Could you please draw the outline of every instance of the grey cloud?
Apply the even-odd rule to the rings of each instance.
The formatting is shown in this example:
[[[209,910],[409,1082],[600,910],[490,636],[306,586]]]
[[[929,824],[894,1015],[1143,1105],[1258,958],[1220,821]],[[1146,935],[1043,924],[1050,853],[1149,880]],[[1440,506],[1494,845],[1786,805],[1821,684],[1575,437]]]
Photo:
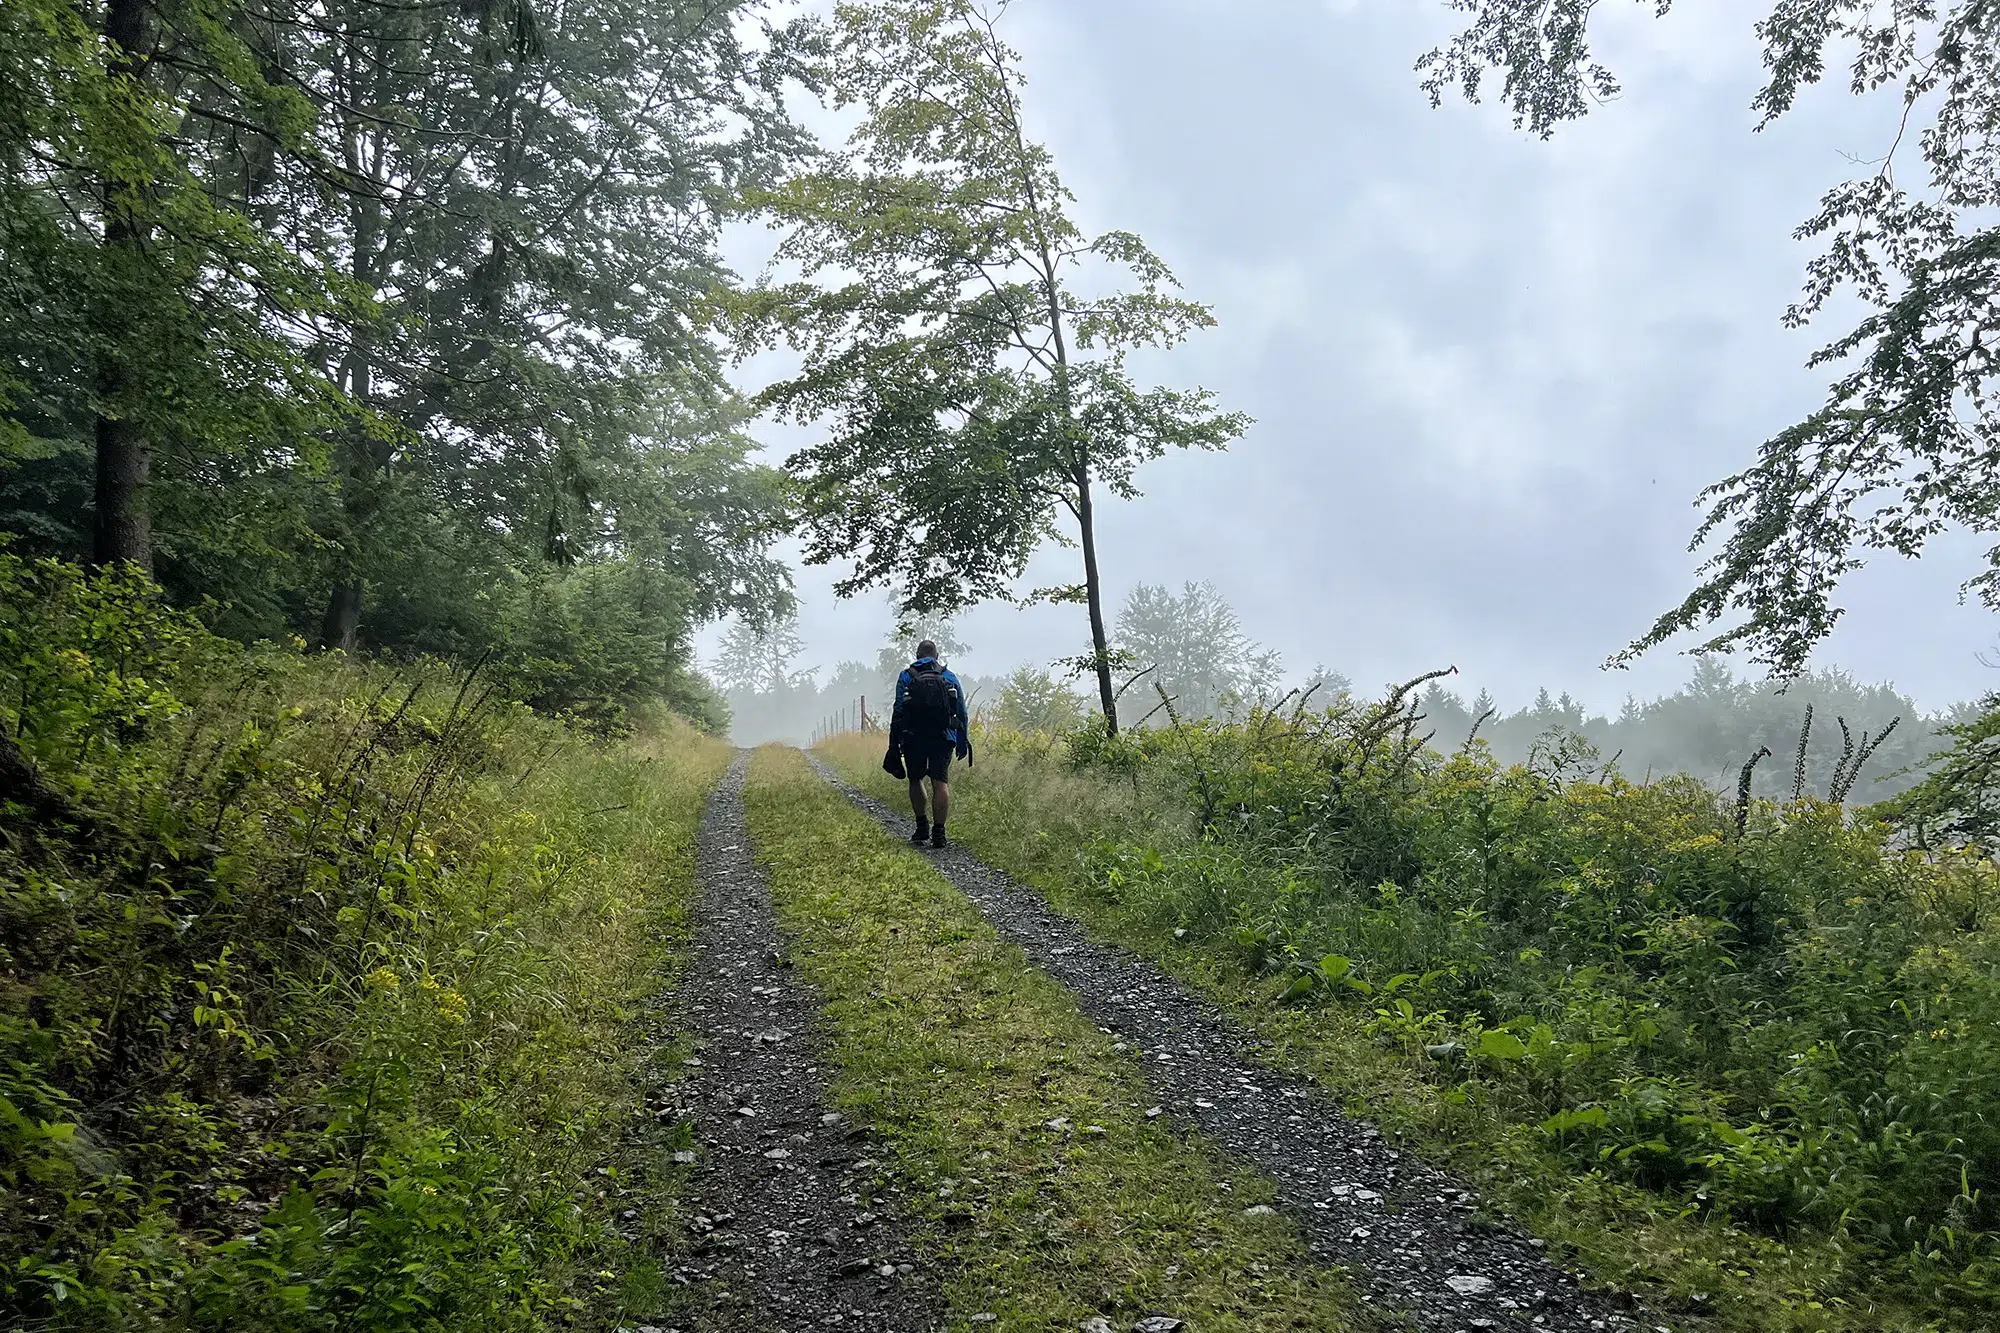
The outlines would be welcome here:
[[[1740,5],[1681,3],[1665,23],[1618,19],[1602,48],[1624,76],[1628,95],[1548,144],[1517,135],[1495,107],[1428,109],[1410,65],[1448,26],[1441,6],[1389,1],[1337,5],[1021,0],[1009,18],[1029,71],[1028,105],[1091,224],[1139,230],[1174,265],[1192,294],[1215,305],[1222,327],[1145,366],[1169,382],[1207,384],[1259,422],[1230,455],[1165,459],[1141,475],[1146,498],[1106,513],[1103,546],[1114,599],[1133,583],[1214,578],[1256,635],[1301,671],[1322,660],[1369,684],[1452,660],[1509,704],[1545,683],[1599,706],[1678,683],[1688,666],[1668,652],[1615,676],[1597,665],[1689,586],[1695,492],[1748,462],[1760,441],[1817,403],[1823,381],[1803,361],[1843,316],[1801,333],[1780,327],[1809,250],[1788,238],[1823,190],[1879,145],[1883,111],[1824,87],[1796,117],[1752,135],[1757,56]],[[1888,563],[1854,582],[1848,624],[1820,659],[1898,683],[1932,707],[1992,687],[1974,653],[1992,640],[1990,616],[1956,599],[1977,548],[1955,541],[1920,564]],[[1086,635],[1074,610],[984,608],[963,622],[981,671],[1077,652]],[[810,570],[802,628],[815,659],[870,656],[887,618],[881,603],[834,604]],[[1073,577],[1071,551],[1038,559],[1040,581]]]

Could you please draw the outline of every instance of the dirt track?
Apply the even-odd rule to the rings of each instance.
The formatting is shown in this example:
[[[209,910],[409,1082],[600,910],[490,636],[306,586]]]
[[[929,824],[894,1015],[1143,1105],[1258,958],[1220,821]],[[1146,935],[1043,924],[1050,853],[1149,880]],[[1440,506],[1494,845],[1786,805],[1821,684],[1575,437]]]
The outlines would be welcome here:
[[[691,1225],[673,1279],[695,1288],[696,1327],[706,1330],[851,1330],[914,1333],[937,1326],[936,1289],[895,1224],[894,1203],[872,1169],[866,1127],[852,1125],[827,1106],[817,1023],[818,999],[787,966],[766,880],[752,863],[741,798],[747,755],[740,755],[707,806],[699,836],[700,899],[692,962],[677,999],[685,1027],[698,1034],[693,1077],[684,1083],[684,1107],[696,1124],[696,1161],[686,1205]]]
[[[938,868],[1035,964],[1067,987],[1089,1018],[1138,1049],[1162,1113],[1204,1134],[1278,1183],[1280,1206],[1302,1226],[1314,1258],[1342,1267],[1374,1306],[1440,1333],[1517,1329],[1575,1333],[1669,1328],[1662,1319],[1621,1308],[1603,1293],[1588,1291],[1547,1259],[1536,1241],[1484,1222],[1471,1193],[1438,1171],[1391,1148],[1374,1126],[1348,1115],[1309,1084],[1260,1064],[1252,1036],[1156,967],[1092,940],[1076,922],[1053,911],[1043,899],[956,846],[931,854]],[[899,836],[908,833],[909,817],[863,795],[814,757],[816,770]]]

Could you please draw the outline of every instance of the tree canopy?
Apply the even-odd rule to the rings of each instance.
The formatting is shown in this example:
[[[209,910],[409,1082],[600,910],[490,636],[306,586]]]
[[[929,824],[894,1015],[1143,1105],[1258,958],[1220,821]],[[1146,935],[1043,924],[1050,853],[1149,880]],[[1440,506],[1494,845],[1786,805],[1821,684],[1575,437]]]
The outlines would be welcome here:
[[[1894,99],[1902,107],[1889,140],[1864,173],[1832,186],[1796,234],[1822,245],[1786,323],[1805,325],[1842,292],[1862,302],[1868,312],[1814,354],[1811,365],[1837,371],[1822,407],[1764,442],[1753,465],[1709,488],[1695,546],[1719,539],[1696,588],[1615,659],[1618,663],[1687,629],[1715,628],[1704,649],[1745,649],[1780,676],[1796,675],[1839,619],[1838,584],[1874,551],[1914,557],[1948,527],[2000,535],[2000,418],[1992,393],[2000,328],[2000,232],[1990,212],[2000,200],[2000,25],[1986,0],[1882,5],[1865,0],[1781,0],[1754,24],[1768,78],[1750,103],[1762,126],[1796,109],[1802,92],[1842,64],[1850,92]],[[1434,105],[1453,89],[1477,101],[1490,71],[1504,76],[1500,95],[1519,127],[1544,137],[1619,93],[1616,77],[1591,51],[1588,30],[1599,0],[1449,0],[1467,19],[1456,37],[1418,62]],[[1966,586],[2000,608],[2000,544]],[[1662,17],[1673,0],[1639,0]]]
[[[854,561],[841,593],[892,585],[906,614],[949,613],[982,599],[1006,596],[1045,540],[1072,540],[1057,520],[1066,514],[1082,552],[1083,580],[1030,596],[1087,605],[1092,643],[1078,664],[1095,673],[1108,726],[1117,728],[1093,511],[1101,493],[1133,497],[1138,467],[1172,449],[1223,447],[1247,427],[1246,417],[1219,410],[1205,389],[1139,388],[1125,368],[1129,351],[1173,345],[1214,321],[1206,307],[1178,296],[1170,269],[1131,232],[1082,233],[1048,151],[1023,128],[1019,59],[995,29],[999,12],[964,0],[882,0],[836,5],[820,76],[836,105],[862,115],[847,145],[752,200],[787,230],[777,256],[799,276],[758,286],[733,305],[736,326],[751,347],[786,342],[804,355],[800,373],[764,392],[763,405],[802,424],[833,423],[829,437],[798,452],[786,464],[799,481],[808,562]]]
[[[1116,621],[1116,642],[1133,669],[1151,673],[1142,684],[1156,680],[1172,699],[1172,707],[1180,717],[1218,716],[1231,702],[1252,703],[1284,692],[1277,684],[1282,666],[1277,653],[1258,647],[1243,630],[1238,615],[1212,582],[1187,582],[1178,594],[1161,585],[1141,584],[1131,590]]]
[[[582,0],[552,9],[524,1],[241,5],[234,0],[114,0],[100,10],[28,0],[0,17],[0,514],[21,550],[138,564],[229,633],[503,661],[527,697],[579,708],[686,680],[692,627],[731,610],[762,618],[789,604],[789,576],[767,550],[788,509],[774,473],[760,466],[703,310],[728,275],[717,256],[719,222],[733,199],[810,149],[782,102],[800,72],[791,30],[764,21],[754,0]]]

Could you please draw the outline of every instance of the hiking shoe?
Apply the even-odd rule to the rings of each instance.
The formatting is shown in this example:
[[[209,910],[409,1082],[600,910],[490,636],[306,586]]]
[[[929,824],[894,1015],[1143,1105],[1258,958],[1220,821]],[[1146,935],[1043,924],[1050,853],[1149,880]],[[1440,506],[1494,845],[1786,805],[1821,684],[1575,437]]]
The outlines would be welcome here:
[[[915,845],[923,845],[932,835],[928,822],[920,821],[915,824],[910,840]]]
[[[930,834],[930,845],[935,849],[941,849],[946,847],[947,843],[944,825],[938,824],[933,827]]]

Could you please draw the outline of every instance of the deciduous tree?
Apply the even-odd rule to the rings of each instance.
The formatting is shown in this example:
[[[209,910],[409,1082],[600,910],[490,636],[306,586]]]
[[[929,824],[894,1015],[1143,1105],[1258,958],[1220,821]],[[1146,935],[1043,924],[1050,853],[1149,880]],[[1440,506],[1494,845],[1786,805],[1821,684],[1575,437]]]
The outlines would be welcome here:
[[[1031,596],[1086,605],[1092,644],[1083,664],[1095,673],[1108,729],[1117,730],[1095,517],[1101,496],[1133,497],[1138,466],[1175,448],[1223,448],[1247,427],[1243,415],[1219,411],[1207,390],[1140,389],[1125,367],[1130,350],[1171,345],[1214,322],[1207,307],[1178,297],[1172,273],[1133,233],[1083,234],[1049,153],[1023,126],[1020,60],[997,31],[1004,4],[987,9],[968,0],[882,0],[836,5],[822,79],[836,107],[862,113],[848,146],[755,200],[788,232],[777,253],[802,276],[761,286],[732,308],[750,346],[782,340],[804,353],[802,372],[765,392],[764,405],[800,423],[832,423],[830,437],[795,454],[786,465],[799,478],[809,562],[854,561],[840,592],[897,584],[905,614],[945,613],[1007,592],[1045,539],[1070,540],[1057,519],[1066,516],[1082,557],[1082,582]]]
[[[1182,717],[1207,717],[1219,713],[1229,698],[1253,700],[1262,692],[1274,696],[1281,667],[1277,654],[1261,648],[1243,632],[1239,617],[1212,582],[1188,582],[1177,595],[1163,585],[1140,584],[1130,592],[1117,620],[1117,642],[1133,668],[1154,673],[1144,684],[1156,679],[1173,699],[1174,710]]]
[[[1705,649],[1745,648],[1780,676],[1795,676],[1843,612],[1834,600],[1839,581],[1875,551],[1914,556],[1947,527],[2000,534],[2000,410],[1993,393],[2000,328],[2000,233],[1991,211],[2000,201],[2000,21],[1987,0],[1881,4],[1866,0],[1781,0],[1754,26],[1769,77],[1751,103],[1762,125],[1793,111],[1801,93],[1842,59],[1850,92],[1896,99],[1902,110],[1868,172],[1833,186],[1797,234],[1824,245],[1785,320],[1804,325],[1844,290],[1870,308],[1858,323],[1814,354],[1811,365],[1841,368],[1820,409],[1765,442],[1754,465],[1710,488],[1695,546],[1726,533],[1697,587],[1613,662],[1621,662],[1681,631],[1732,620],[1702,645]],[[1519,125],[1542,137],[1618,93],[1616,78],[1589,50],[1589,27],[1599,0],[1449,0],[1469,18],[1462,32],[1418,64],[1434,103],[1453,88],[1476,100],[1489,70],[1505,75],[1501,95]],[[2000,608],[2000,545],[1967,585]],[[1673,0],[1641,0],[1660,16]]]

